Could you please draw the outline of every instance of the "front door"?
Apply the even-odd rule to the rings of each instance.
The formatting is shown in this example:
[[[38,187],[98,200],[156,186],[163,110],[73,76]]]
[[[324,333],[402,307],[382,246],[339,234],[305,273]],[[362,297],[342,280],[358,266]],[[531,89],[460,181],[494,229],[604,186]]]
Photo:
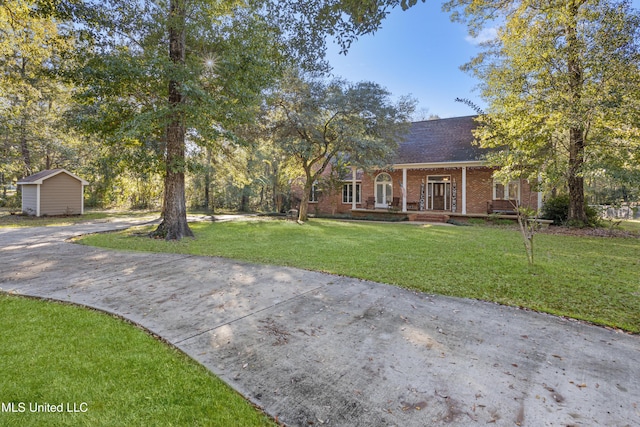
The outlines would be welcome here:
[[[445,183],[433,183],[433,205],[432,210],[445,210]]]
[[[445,211],[451,209],[451,187],[450,176],[428,176],[427,181],[427,210],[434,210]]]

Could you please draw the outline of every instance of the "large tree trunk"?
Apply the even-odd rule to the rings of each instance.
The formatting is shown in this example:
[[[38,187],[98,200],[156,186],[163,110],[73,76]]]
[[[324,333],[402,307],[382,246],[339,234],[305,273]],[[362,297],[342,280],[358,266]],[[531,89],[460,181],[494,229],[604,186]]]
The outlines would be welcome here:
[[[241,198],[240,211],[243,212],[249,212],[250,208],[249,204],[250,200],[249,198],[250,192],[250,188],[248,185],[244,185],[243,188]]]
[[[306,195],[303,195],[303,197],[301,201],[300,200],[299,213],[298,220],[303,222],[308,220],[308,207],[309,203],[308,198],[308,194],[305,190]]]
[[[571,129],[570,132],[569,172],[568,177],[569,203],[568,220],[587,224],[587,219],[585,207],[584,186],[584,179],[582,176],[582,170],[584,162],[584,139],[582,129]]]
[[[163,209],[163,221],[152,234],[155,237],[162,237],[168,240],[178,240],[184,237],[194,237],[187,223],[185,192],[185,138],[184,119],[181,107],[184,102],[180,84],[172,75],[169,85],[169,99],[170,115],[166,135],[166,168]],[[185,60],[185,24],[186,18],[183,0],[171,0],[169,22],[169,52],[172,63],[177,67],[181,67]]]
[[[27,127],[28,123],[25,110],[21,113],[20,126],[20,146],[23,159],[25,176],[33,174],[30,152],[28,144],[27,131]],[[20,72],[22,81],[27,81],[27,73],[26,71],[28,59],[22,58]],[[22,102],[27,103],[28,96],[25,89],[23,93]]]
[[[569,130],[569,160],[568,171],[569,207],[568,220],[586,224],[587,220],[584,202],[584,180],[582,176],[586,143],[584,128],[580,123],[580,105],[582,101],[583,79],[583,68],[581,60],[582,56],[578,42],[577,31],[579,9],[582,2],[578,1],[570,1],[569,10],[571,21],[566,27],[567,49],[568,56],[567,63],[569,78],[569,95],[572,102],[571,108],[574,112],[572,119],[573,123]]]
[[[20,144],[21,152],[23,160],[24,168],[24,175],[27,176],[33,174],[30,152],[28,144],[27,131],[27,119],[23,116],[20,123]]]
[[[303,222],[308,220],[308,210],[309,202],[313,185],[313,180],[307,175],[307,180],[304,186],[302,198],[300,202],[298,220]]]
[[[211,178],[212,173],[211,162],[211,151],[209,148],[205,148],[206,154],[206,166],[204,178],[204,205],[205,211],[209,212],[209,211],[213,212],[213,203],[209,200],[211,199],[210,190],[211,183],[212,177]]]

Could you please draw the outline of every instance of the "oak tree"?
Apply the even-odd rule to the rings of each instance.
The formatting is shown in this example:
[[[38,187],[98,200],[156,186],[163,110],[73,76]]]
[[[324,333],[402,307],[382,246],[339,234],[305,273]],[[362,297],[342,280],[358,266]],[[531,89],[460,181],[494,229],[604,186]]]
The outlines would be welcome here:
[[[337,158],[350,165],[367,169],[388,165],[404,132],[408,131],[408,122],[416,103],[406,96],[394,104],[387,90],[372,82],[349,83],[342,80],[324,81],[303,76],[298,73],[292,73],[283,79],[279,88],[275,92],[271,101],[270,119],[274,142],[299,166],[304,175],[302,199],[300,203],[299,220],[306,221],[308,216],[308,205],[313,186]]]
[[[453,18],[467,22],[473,36],[486,26],[497,27],[497,38],[484,44],[483,52],[463,67],[479,79],[481,94],[488,104],[487,112],[479,118],[481,125],[476,135],[483,146],[501,148],[493,157],[505,177],[523,177],[535,182],[538,178],[551,183],[566,182],[570,199],[569,220],[586,224],[584,176],[606,156],[621,159],[638,148],[640,121],[640,16],[628,1],[602,0],[509,0],[505,1],[451,0],[445,6],[454,13]]]
[[[418,0],[255,0],[249,1],[169,0],[166,4],[147,0],[67,1],[41,0],[54,8],[72,14],[82,25],[90,52],[82,71],[80,81],[86,89],[82,96],[86,100],[85,129],[92,129],[113,140],[122,139],[141,146],[151,146],[162,153],[165,181],[163,221],[154,234],[170,240],[192,235],[186,219],[184,174],[187,168],[185,148],[188,139],[210,143],[229,140],[234,125],[247,119],[257,102],[259,95],[286,62],[295,62],[315,71],[327,71],[324,55],[327,34],[334,36],[345,50],[357,36],[377,29],[391,7],[408,8]],[[209,73],[210,77],[225,75],[229,84],[202,82],[203,67],[218,61],[233,66]],[[233,38],[245,40],[231,49],[219,48]],[[214,47],[206,51],[207,42]]]

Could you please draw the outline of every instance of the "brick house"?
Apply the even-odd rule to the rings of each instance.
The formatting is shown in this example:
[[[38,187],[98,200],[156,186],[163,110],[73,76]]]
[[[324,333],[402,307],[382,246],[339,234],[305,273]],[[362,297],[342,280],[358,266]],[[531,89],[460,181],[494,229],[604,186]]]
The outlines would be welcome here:
[[[352,173],[344,179],[342,193],[327,197],[317,193],[312,194],[309,209],[310,213],[351,213],[355,216],[386,211],[406,213],[410,219],[447,219],[451,217],[482,216],[491,213],[508,213],[513,209],[510,200],[535,209],[541,206],[541,194],[533,191],[526,180],[507,183],[501,183],[493,179],[493,169],[483,160],[486,150],[474,145],[472,131],[476,125],[473,116],[424,121],[412,123],[410,131],[400,143],[393,164],[385,169],[366,173],[352,169]]]

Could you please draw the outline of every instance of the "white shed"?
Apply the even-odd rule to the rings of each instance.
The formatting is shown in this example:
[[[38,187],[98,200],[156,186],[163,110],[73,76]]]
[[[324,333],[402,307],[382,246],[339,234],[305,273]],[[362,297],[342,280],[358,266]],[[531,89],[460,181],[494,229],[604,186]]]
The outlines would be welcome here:
[[[64,169],[53,169],[45,170],[19,180],[17,184],[22,186],[22,212],[27,214],[36,216],[49,215],[84,214],[84,202],[83,191],[88,182]]]

